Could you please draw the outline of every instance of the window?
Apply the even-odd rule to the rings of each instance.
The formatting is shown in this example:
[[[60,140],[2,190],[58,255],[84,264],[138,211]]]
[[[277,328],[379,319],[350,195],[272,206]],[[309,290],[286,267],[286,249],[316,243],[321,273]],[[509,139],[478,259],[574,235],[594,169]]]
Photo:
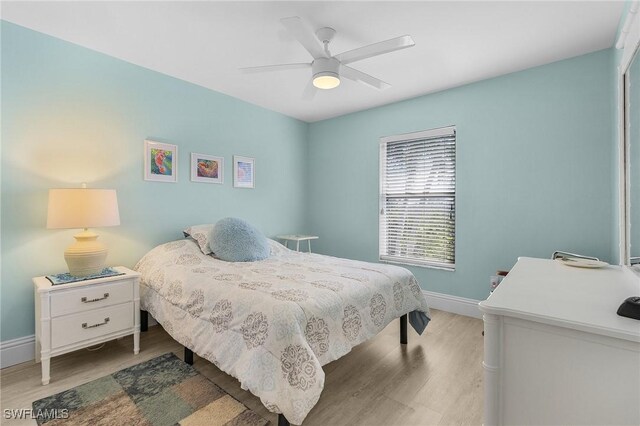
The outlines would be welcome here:
[[[455,164],[456,136],[455,127],[448,127],[419,132],[381,138],[380,149],[380,182],[379,259],[385,261],[442,268],[453,270],[455,266]]]

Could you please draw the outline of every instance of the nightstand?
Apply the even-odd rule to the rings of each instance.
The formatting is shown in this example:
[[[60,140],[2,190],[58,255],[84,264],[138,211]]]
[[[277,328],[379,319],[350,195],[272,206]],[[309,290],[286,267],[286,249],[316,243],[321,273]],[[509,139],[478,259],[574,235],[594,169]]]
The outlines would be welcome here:
[[[94,279],[65,284],[54,285],[45,277],[38,277],[33,279],[35,294],[35,354],[36,362],[42,362],[42,382],[45,386],[50,380],[50,358],[59,355],[132,334],[134,338],[134,355],[139,353],[140,324],[139,303],[139,273],[124,267],[114,267],[121,275]]]
[[[307,241],[308,245],[308,252],[311,253],[311,240],[318,239],[318,236],[304,235],[283,235],[281,236],[277,236],[278,239],[284,240],[284,244],[288,249],[288,242],[291,241],[296,242],[296,251],[299,251],[300,245],[300,241]]]

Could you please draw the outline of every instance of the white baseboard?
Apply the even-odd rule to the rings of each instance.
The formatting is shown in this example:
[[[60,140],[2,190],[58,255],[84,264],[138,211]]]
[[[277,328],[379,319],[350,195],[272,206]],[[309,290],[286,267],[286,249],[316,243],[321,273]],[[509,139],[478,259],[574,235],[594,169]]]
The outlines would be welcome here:
[[[27,336],[0,342],[0,368],[8,367],[17,364],[33,360],[35,355],[35,335]]]
[[[18,364],[31,361],[35,359],[35,335],[27,336],[0,342],[0,369],[12,366]],[[158,324],[156,320],[153,317],[149,316],[148,326],[150,327]]]
[[[482,315],[478,307],[479,300],[470,299],[451,295],[423,290],[423,294],[425,295],[428,304],[431,308],[457,314],[481,319]]]

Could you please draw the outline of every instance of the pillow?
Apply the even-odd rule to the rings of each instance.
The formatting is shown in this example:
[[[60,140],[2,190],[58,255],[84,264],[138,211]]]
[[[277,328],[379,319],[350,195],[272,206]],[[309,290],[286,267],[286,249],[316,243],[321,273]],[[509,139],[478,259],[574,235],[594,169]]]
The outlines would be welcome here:
[[[270,247],[270,256],[279,256],[287,254],[287,252],[291,252],[291,250],[287,248],[282,244],[281,243],[271,239],[267,239]]]
[[[257,229],[245,221],[237,218],[225,218],[218,221],[210,232],[209,241],[210,248],[216,257],[222,260],[233,262],[242,262],[262,260],[267,258],[270,253],[270,247],[267,238]]]
[[[190,226],[183,230],[184,237],[190,237],[196,241],[203,254],[208,255],[212,253],[209,242],[209,237],[212,230],[214,226],[213,224],[205,224],[199,225]]]

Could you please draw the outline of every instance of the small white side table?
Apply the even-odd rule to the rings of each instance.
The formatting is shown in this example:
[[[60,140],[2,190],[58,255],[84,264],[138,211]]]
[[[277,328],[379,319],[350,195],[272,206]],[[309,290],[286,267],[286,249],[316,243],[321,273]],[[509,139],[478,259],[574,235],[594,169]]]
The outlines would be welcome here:
[[[132,334],[134,338],[134,354],[138,354],[140,333],[139,286],[139,273],[124,267],[114,267],[123,275],[92,279],[65,284],[54,285],[45,277],[33,278],[35,295],[35,360],[42,363],[42,384],[47,385],[50,380],[50,358],[69,352]]]
[[[311,253],[311,243],[310,245],[311,240],[318,239],[318,236],[304,235],[283,235],[276,238],[284,240],[284,244],[288,249],[288,241],[292,241],[296,242],[296,251],[300,251],[300,241],[307,241],[308,245],[308,252]]]

